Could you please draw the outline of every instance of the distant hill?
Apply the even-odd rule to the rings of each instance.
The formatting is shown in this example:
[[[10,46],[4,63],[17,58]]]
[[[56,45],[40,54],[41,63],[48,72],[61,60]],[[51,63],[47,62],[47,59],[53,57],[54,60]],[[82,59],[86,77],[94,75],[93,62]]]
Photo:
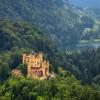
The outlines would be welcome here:
[[[69,0],[71,4],[73,4],[77,6],[85,8],[89,7],[93,7],[100,8],[100,0]]]
[[[100,8],[88,8],[84,10],[86,14],[92,17],[93,18],[100,20]]]

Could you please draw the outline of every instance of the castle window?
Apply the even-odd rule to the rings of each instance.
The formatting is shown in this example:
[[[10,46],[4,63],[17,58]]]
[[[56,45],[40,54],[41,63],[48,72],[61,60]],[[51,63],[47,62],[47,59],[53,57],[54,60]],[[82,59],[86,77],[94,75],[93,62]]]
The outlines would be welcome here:
[[[40,62],[39,62],[36,64],[40,65]]]
[[[34,65],[37,66],[37,64]]]
[[[41,71],[39,71],[39,75],[40,77],[43,76],[43,72]]]

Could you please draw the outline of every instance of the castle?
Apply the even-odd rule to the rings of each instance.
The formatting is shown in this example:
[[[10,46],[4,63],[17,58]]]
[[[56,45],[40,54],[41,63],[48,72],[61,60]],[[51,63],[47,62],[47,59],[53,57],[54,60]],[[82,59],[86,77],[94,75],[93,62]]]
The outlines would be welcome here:
[[[48,78],[50,74],[49,73],[49,62],[48,62],[44,60],[43,59],[43,55],[44,54],[40,53],[37,55],[34,53],[35,54],[31,53],[29,55],[25,54],[23,54],[22,59],[23,63],[27,65],[27,77],[30,77],[36,79],[44,79]],[[18,75],[20,74],[21,76],[20,70],[14,70],[16,69],[12,70],[12,75],[20,76]]]

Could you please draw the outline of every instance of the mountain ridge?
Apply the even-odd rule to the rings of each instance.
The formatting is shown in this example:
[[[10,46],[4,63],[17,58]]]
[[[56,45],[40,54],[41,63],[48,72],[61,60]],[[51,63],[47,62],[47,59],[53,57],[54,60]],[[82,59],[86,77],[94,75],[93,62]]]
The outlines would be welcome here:
[[[83,7],[81,8],[86,8],[91,7],[100,8],[99,4],[100,6],[100,1],[98,0],[69,0],[70,3],[76,6]]]

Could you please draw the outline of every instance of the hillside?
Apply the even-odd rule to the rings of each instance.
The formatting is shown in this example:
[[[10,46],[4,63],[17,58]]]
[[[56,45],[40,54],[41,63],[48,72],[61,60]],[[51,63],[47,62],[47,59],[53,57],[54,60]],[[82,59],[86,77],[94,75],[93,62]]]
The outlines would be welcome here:
[[[91,16],[91,17],[96,19],[99,20],[100,20],[100,8],[96,8],[90,7],[92,8],[88,8],[83,11],[85,11],[87,15]]]
[[[10,100],[15,100],[19,99],[21,100],[25,99],[30,100],[42,100],[40,99],[47,100],[52,100],[56,99],[62,100],[66,99],[71,100],[75,98],[75,100],[88,100],[92,98],[96,100],[100,100],[100,81],[99,83],[100,77],[100,73],[99,75],[100,70],[99,65],[100,67],[100,48],[96,49],[89,49],[84,51],[78,52],[60,52],[55,43],[50,37],[40,31],[32,25],[27,24],[26,22],[20,21],[20,22],[5,20],[0,20],[0,72],[0,99],[3,100],[9,99]],[[22,66],[22,54],[25,53],[30,53],[32,49],[33,50],[37,53],[41,51],[44,53],[44,59],[49,60],[50,64],[50,69],[49,69],[52,73],[52,71],[56,73],[56,77],[48,80],[44,80],[38,81],[40,80],[35,80],[24,77],[24,76],[20,78],[12,77],[11,74],[11,69],[16,67],[19,68],[23,69]]]
[[[71,4],[73,4],[77,6],[85,8],[89,7],[93,7],[100,8],[100,1],[98,0],[69,0]]]
[[[20,22],[5,20],[0,20],[0,38],[1,36],[0,43],[0,80],[2,81],[6,79],[10,74],[11,68],[14,68],[18,66],[22,63],[21,58],[23,52],[29,52],[32,50],[33,50],[38,53],[42,51],[45,55],[44,54],[44,58],[50,61],[50,65],[53,70],[57,73],[58,71],[58,67],[62,67],[66,70],[67,70],[71,73],[76,76],[76,78],[82,81],[82,83],[92,83],[94,77],[98,76],[100,71],[98,68],[99,66],[100,53],[100,49],[90,49],[83,52],[78,53],[74,52],[70,54],[66,54],[64,51],[63,53],[59,51],[59,48],[57,48],[56,43],[48,36],[43,33],[33,26],[30,25],[25,22]],[[93,70],[95,70],[95,73],[92,73]],[[84,71],[87,70],[87,72]],[[90,62],[92,61],[93,63]],[[96,62],[96,66],[95,64]],[[88,71],[88,75],[87,73]]]
[[[10,72],[13,67],[16,67],[23,62],[21,61],[22,57],[21,57],[23,52],[28,52],[28,54],[32,50],[37,53],[39,52],[43,52],[45,55],[45,56],[49,55],[49,60],[52,57],[55,52],[57,52],[57,48],[55,43],[54,42],[51,38],[40,31],[32,25],[26,24],[28,23],[21,21],[23,22],[4,20],[0,20],[0,81],[4,80],[9,76],[11,72]],[[47,58],[46,56],[45,59]]]
[[[7,99],[11,100],[13,99],[14,100],[93,100],[91,99],[95,100],[99,100],[100,98],[99,91],[97,91],[91,87],[89,86],[82,86],[79,81],[76,80],[74,76],[69,76],[71,75],[64,77],[58,77],[48,80],[41,80],[43,81],[28,79],[30,78],[23,78],[25,77],[18,78],[12,77],[6,81],[3,85],[0,85],[0,99],[3,100],[9,100]]]
[[[46,35],[33,26],[30,25],[25,22],[21,21],[23,22],[17,21],[1,20],[0,21],[0,51],[4,51],[16,49],[27,48],[33,49],[37,51],[38,48],[39,51],[43,51],[42,50],[50,52],[50,48],[52,48],[54,44],[52,40],[49,38],[50,37]]]
[[[100,25],[96,24],[94,20],[86,15],[82,10],[70,5],[68,1],[66,0],[47,0],[49,1],[41,0],[30,0],[32,1],[24,0],[1,0],[0,3],[0,18],[14,20],[23,20],[28,22],[29,23],[33,24],[43,32],[50,35],[53,40],[57,41],[59,47],[60,46],[62,48],[71,47],[69,46],[76,45],[81,40],[85,39],[92,40],[98,38],[100,38],[100,36],[98,30],[100,29],[95,29],[94,26],[100,26]],[[84,38],[87,36],[88,34],[88,38]],[[92,32],[93,30],[93,35],[90,34],[92,34],[91,30]],[[86,30],[89,29],[89,32]]]

